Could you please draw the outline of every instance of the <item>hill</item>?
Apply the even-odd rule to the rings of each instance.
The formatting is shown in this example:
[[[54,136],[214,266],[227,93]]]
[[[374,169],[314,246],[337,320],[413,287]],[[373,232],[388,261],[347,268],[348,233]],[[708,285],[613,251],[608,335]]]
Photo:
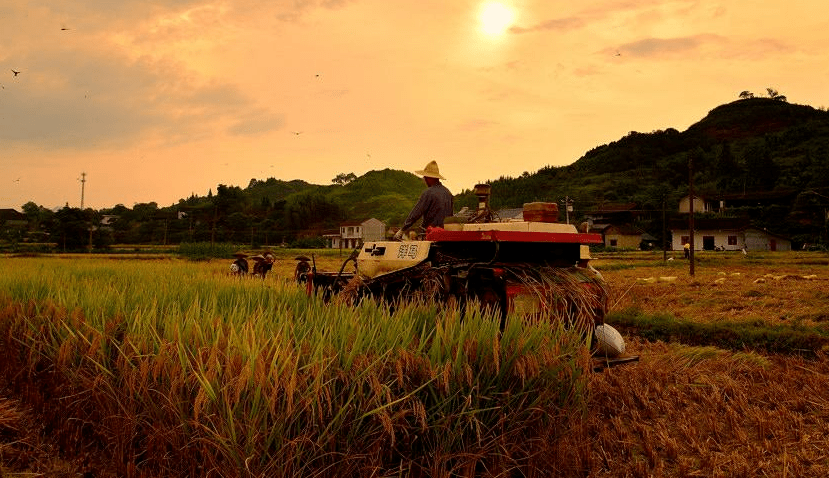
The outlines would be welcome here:
[[[616,141],[595,147],[569,166],[549,166],[516,178],[504,177],[492,180],[492,208],[519,207],[526,202],[572,200],[574,209],[570,217],[579,222],[582,216],[611,203],[635,203],[634,223],[661,240],[663,207],[669,217],[689,188],[689,167],[692,163],[696,194],[742,198],[742,207],[728,211],[731,215],[749,217],[755,225],[789,236],[797,242],[829,243],[829,112],[770,98],[749,98],[718,106],[684,132],[671,128],[644,133],[633,131]],[[215,193],[202,198],[194,195],[160,210],[155,203],[139,204],[130,209],[121,205],[94,213],[118,217],[109,240],[119,243],[174,243],[184,241],[229,241],[267,244],[317,237],[338,227],[341,222],[376,217],[392,227],[401,224],[424,188],[422,180],[409,172],[387,169],[362,175],[340,174],[335,185],[314,185],[300,180],[252,179],[246,188],[219,184]],[[64,236],[46,210],[31,203],[29,229],[55,232]],[[477,202],[470,189],[455,196],[456,211],[465,205],[475,209]],[[88,243],[88,234],[80,243]]]
[[[826,239],[825,207],[829,207],[829,113],[810,107],[767,98],[750,98],[736,101],[713,109],[706,116],[683,132],[671,128],[648,133],[632,132],[617,141],[596,147],[569,166],[543,168],[535,173],[516,178],[502,177],[491,182],[494,207],[518,207],[525,202],[540,201],[560,202],[566,197],[573,198],[576,216],[610,203],[636,203],[645,218],[662,210],[663,199],[669,212],[675,210],[679,198],[689,193],[689,160],[693,159],[695,192],[704,195],[750,195],[775,191],[786,191],[792,193],[778,196],[795,197],[788,203],[765,203],[754,210],[740,210],[732,213],[748,215],[759,225],[784,234],[809,236],[812,243],[817,238]],[[462,191],[455,204],[473,207],[476,199],[470,191]],[[642,226],[659,237],[661,226],[645,221]]]
[[[386,169],[381,171],[371,171],[343,186],[328,186],[327,196],[342,206],[347,216],[354,219],[364,219],[374,217],[391,225],[398,225],[403,222],[425,187],[422,179],[412,173],[396,170]]]
[[[574,201],[574,219],[609,203],[635,203],[638,210],[639,225],[658,238],[662,236],[661,213],[664,206],[670,215],[680,198],[689,192],[689,164],[693,158],[695,192],[704,195],[732,196],[788,198],[786,202],[764,202],[756,207],[732,211],[734,215],[748,215],[760,226],[782,234],[801,236],[803,242],[825,241],[827,236],[823,206],[829,207],[829,112],[770,98],[747,98],[716,107],[700,120],[682,132],[672,128],[644,133],[633,131],[616,141],[593,148],[572,164],[559,167],[549,166],[517,178],[503,177],[491,181],[493,208],[518,207],[527,202],[541,201],[560,202],[568,197]],[[344,184],[314,185],[302,181],[252,180],[246,189],[219,187],[219,196],[231,194],[235,207],[225,211],[225,216],[241,211],[251,217],[268,217],[287,237],[309,229],[318,231],[335,228],[340,221],[375,217],[393,226],[401,223],[423,189],[422,180],[409,172],[386,169],[381,171],[371,171]],[[475,207],[477,202],[470,189],[456,195],[456,210],[463,206]],[[196,198],[204,206],[222,202],[220,198]]]

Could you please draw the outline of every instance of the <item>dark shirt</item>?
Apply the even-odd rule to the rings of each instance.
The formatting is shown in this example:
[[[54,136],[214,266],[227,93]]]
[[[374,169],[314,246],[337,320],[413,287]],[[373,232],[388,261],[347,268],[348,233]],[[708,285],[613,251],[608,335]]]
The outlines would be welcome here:
[[[423,219],[422,226],[425,229],[430,226],[435,227],[444,227],[444,218],[453,215],[453,197],[450,191],[444,186],[438,182],[425,190],[403,224],[402,230],[408,230],[422,215]]]
[[[243,258],[237,258],[233,263],[237,265],[238,269],[238,274],[247,274],[248,270],[248,261]]]

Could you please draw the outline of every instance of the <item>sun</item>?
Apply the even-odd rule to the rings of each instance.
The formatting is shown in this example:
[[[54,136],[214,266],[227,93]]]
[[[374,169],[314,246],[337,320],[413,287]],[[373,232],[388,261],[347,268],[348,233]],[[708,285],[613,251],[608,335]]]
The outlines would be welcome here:
[[[487,1],[481,5],[480,11],[478,19],[483,33],[489,36],[497,36],[503,34],[509,26],[513,23],[515,16],[514,11],[508,7],[503,3],[495,1]]]

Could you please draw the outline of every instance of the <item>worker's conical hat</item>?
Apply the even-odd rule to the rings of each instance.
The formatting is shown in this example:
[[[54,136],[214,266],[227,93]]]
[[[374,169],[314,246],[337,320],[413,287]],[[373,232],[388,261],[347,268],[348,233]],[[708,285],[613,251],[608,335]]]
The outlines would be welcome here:
[[[429,162],[423,170],[414,171],[419,175],[424,177],[428,177],[440,179],[446,179],[439,173],[439,169],[437,164],[434,160]]]

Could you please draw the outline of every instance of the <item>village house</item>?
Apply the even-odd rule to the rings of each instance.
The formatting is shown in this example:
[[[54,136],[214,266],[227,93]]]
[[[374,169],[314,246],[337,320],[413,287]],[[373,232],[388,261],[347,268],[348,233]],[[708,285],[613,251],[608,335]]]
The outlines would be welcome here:
[[[361,221],[348,221],[340,224],[340,228],[338,233],[324,235],[329,244],[329,248],[344,249],[353,249],[366,242],[371,241],[380,241],[385,240],[386,230],[385,224],[381,221],[375,218],[372,218]]]
[[[751,251],[791,251],[791,240],[783,236],[752,225],[748,217],[706,217],[694,219],[694,250]],[[680,219],[673,220],[670,225],[672,237],[672,250],[682,250],[685,244],[690,242],[689,222],[687,216]],[[707,202],[700,197],[696,197],[694,204],[694,212],[711,212],[712,209],[717,210],[718,203]],[[690,201],[687,196],[680,203],[680,211],[687,214]]]
[[[645,231],[637,227],[630,224],[614,225],[616,224],[593,224],[588,226],[588,232],[602,235],[604,246],[609,248],[626,249],[639,249],[645,235]]]
[[[10,226],[19,227],[24,226],[28,223],[28,219],[26,214],[17,211],[13,209],[0,209],[0,225],[6,226]]]
[[[782,191],[754,192],[743,193],[694,195],[694,213],[722,213],[729,209],[740,207],[765,205],[771,203],[777,203],[790,204],[797,195],[797,191],[786,190]],[[680,199],[679,204],[679,213],[689,213],[691,200],[689,194]]]

